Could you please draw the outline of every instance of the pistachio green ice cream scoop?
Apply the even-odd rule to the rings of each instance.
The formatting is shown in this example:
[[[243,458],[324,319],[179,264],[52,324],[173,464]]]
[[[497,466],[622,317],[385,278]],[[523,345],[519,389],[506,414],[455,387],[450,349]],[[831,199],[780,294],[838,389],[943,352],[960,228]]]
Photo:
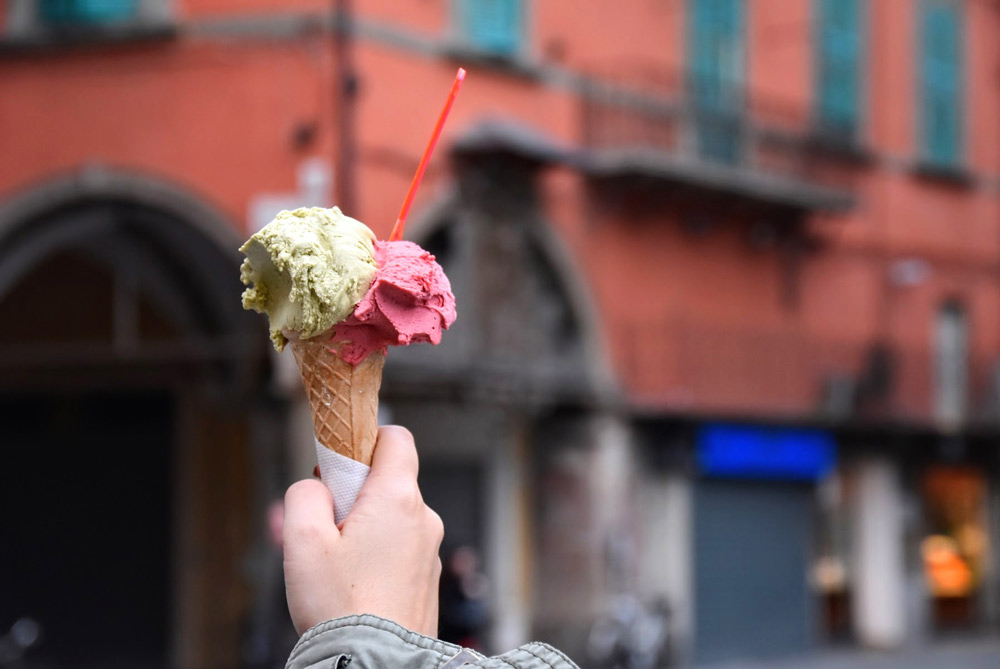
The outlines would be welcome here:
[[[337,207],[329,209],[314,207],[280,212],[275,219],[250,238],[240,249],[246,257],[241,266],[241,281],[249,287],[242,294],[243,307],[268,314],[272,342],[280,352],[288,340],[285,332],[295,333],[302,338],[311,338],[324,332],[350,315],[373,281],[377,267],[374,257],[374,234],[365,224],[344,215]]]

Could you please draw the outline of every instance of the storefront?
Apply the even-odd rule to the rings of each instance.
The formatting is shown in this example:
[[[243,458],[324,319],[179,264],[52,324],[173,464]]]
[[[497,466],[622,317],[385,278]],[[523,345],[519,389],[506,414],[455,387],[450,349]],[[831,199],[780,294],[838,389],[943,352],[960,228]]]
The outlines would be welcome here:
[[[927,467],[920,480],[920,491],[923,504],[923,535],[920,541],[920,553],[929,604],[931,630],[940,631],[975,628],[984,622],[985,605],[984,594],[985,577],[989,562],[989,544],[987,520],[987,477],[982,469],[972,466],[934,464]]]
[[[694,655],[696,662],[710,662],[741,658],[773,658],[806,652],[818,643],[817,622],[820,607],[809,582],[814,551],[817,482],[827,477],[836,465],[836,447],[832,436],[820,430],[709,423],[698,428],[696,440],[697,478],[694,484],[694,555],[695,561],[694,624],[695,634]]]
[[[838,469],[819,486],[816,553],[811,579],[820,601],[820,634],[826,643],[845,642],[880,648],[896,648],[910,640],[921,642],[949,632],[973,632],[989,628],[996,621],[995,556],[991,548],[997,531],[988,520],[995,514],[996,498],[991,485],[995,464],[990,443],[959,453],[945,452],[933,437],[914,437],[857,442],[848,438]]]

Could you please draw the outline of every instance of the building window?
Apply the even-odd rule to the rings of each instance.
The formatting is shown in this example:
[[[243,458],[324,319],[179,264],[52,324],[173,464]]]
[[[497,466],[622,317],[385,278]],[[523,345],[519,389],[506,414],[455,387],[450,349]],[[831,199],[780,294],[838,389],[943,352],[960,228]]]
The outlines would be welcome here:
[[[946,427],[956,427],[965,419],[968,399],[968,338],[965,312],[961,304],[955,301],[948,301],[941,308],[937,316],[935,363],[936,378],[935,389],[935,414],[939,422]]]
[[[857,129],[859,110],[859,63],[861,40],[861,8],[859,0],[817,0],[815,5],[817,13],[817,40],[818,52],[817,85],[817,120],[823,132],[853,137]]]
[[[0,11],[0,38],[9,45],[25,44],[34,46],[59,43],[69,36],[75,41],[111,39],[126,39],[161,36],[170,33],[174,21],[173,0],[8,0]]]
[[[95,25],[126,22],[134,19],[138,5],[138,0],[40,0],[37,7],[39,20],[50,25]]]
[[[689,81],[699,154],[704,158],[729,163],[735,162],[740,158],[744,105],[744,21],[742,0],[690,0],[688,4],[689,24]]]
[[[961,14],[957,3],[952,0],[923,0],[921,7],[920,32],[920,96],[919,105],[923,159],[935,166],[956,167],[961,158],[962,128],[962,63]]]
[[[522,50],[524,29],[523,0],[459,0],[457,4],[458,22],[463,41],[470,47],[488,54],[507,57],[517,55]]]

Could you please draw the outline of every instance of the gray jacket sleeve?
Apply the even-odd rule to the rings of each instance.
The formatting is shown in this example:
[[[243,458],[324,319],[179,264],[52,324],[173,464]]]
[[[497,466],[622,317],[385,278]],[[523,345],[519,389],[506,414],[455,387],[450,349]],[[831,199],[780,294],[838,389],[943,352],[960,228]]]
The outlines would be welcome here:
[[[486,669],[577,669],[576,665],[558,650],[541,643],[531,643],[500,656],[489,658],[448,643],[412,632],[390,621],[372,615],[362,615],[342,618],[321,623],[307,631],[292,650],[286,669],[398,669],[451,669],[479,667]]]

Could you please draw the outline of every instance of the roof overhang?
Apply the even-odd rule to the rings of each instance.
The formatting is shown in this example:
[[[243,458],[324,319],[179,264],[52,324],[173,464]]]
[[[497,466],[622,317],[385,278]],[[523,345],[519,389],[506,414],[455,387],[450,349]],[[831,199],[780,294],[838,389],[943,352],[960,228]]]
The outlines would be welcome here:
[[[687,192],[712,197],[734,198],[758,206],[805,212],[843,210],[852,206],[855,198],[849,193],[787,176],[771,174],[743,166],[734,166],[702,160],[654,149],[622,148],[618,149],[592,149],[583,154],[579,161],[582,171],[593,179],[617,179],[637,177],[662,183]]]
[[[574,162],[578,153],[549,135],[533,127],[516,121],[504,119],[486,119],[475,124],[456,139],[451,148],[453,155],[460,157],[472,157],[492,155],[509,155],[539,165]]]

